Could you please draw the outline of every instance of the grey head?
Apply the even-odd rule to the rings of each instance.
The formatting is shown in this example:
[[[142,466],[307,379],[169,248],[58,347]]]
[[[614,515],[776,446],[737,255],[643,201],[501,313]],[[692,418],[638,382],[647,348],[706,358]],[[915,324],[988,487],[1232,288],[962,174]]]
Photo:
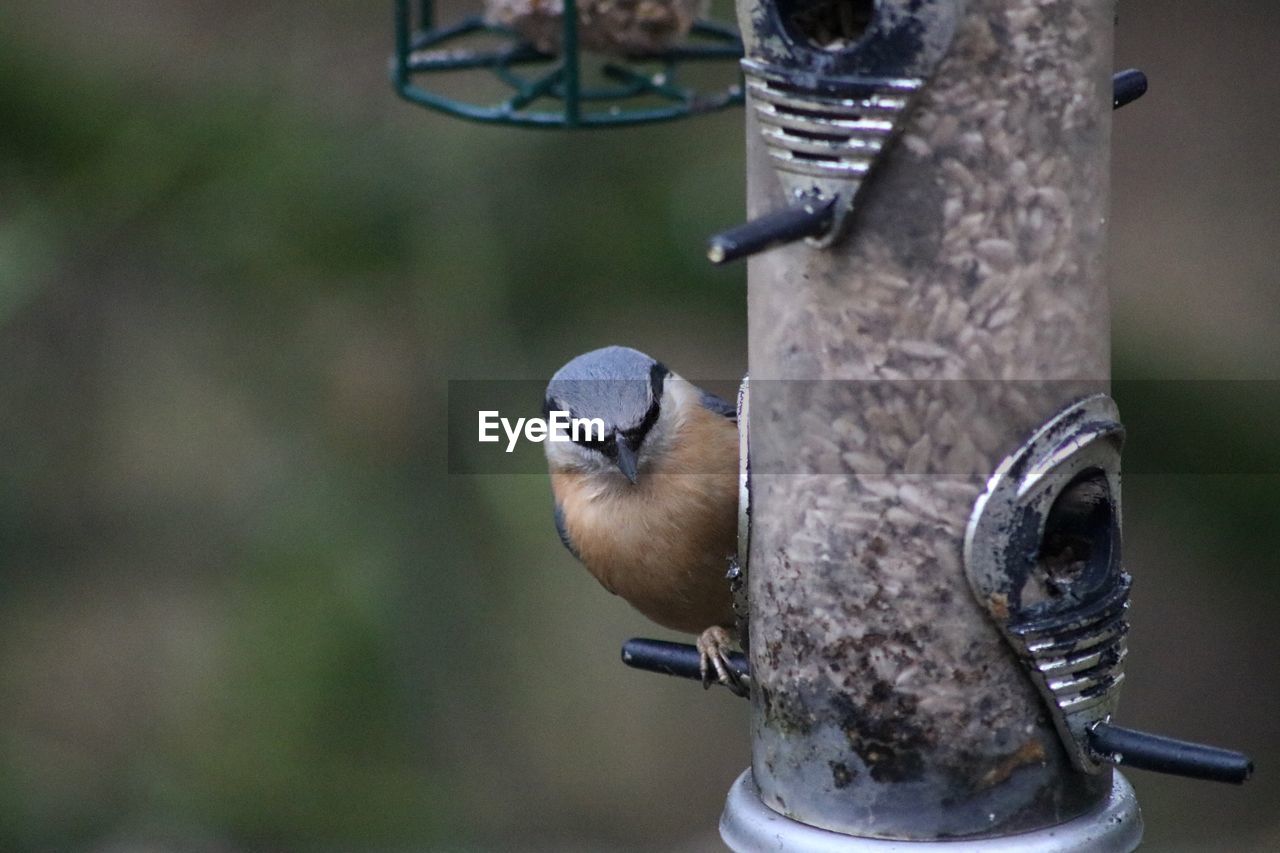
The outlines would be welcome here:
[[[584,463],[611,463],[634,484],[637,480],[639,449],[660,416],[664,382],[669,372],[665,366],[644,353],[623,346],[610,346],[579,355],[558,370],[547,385],[543,412],[568,411],[571,418],[598,418],[604,423],[604,437],[580,435],[571,448]]]

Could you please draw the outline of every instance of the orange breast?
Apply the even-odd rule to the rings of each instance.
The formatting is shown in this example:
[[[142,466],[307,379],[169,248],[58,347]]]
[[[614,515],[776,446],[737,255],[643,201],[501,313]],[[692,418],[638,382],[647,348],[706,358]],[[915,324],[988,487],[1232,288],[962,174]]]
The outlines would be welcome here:
[[[714,625],[732,625],[731,599],[725,575],[736,546],[737,504],[737,428],[730,420],[695,406],[691,407],[669,451],[634,484],[596,493],[577,472],[552,472],[553,489],[564,512],[568,533],[584,564],[600,582],[658,624],[695,634]]]

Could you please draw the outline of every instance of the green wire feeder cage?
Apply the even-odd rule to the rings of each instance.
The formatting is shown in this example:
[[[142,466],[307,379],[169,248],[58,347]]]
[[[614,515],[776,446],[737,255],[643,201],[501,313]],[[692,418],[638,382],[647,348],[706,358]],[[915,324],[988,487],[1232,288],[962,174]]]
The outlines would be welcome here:
[[[610,127],[664,121],[706,113],[742,103],[742,85],[738,65],[743,45],[735,27],[691,16],[697,0],[647,0],[607,4],[594,0],[487,0],[489,14],[468,16],[449,26],[436,26],[433,0],[395,0],[395,52],[391,72],[397,93],[411,102],[461,118],[481,122],[532,127]],[[493,105],[481,105],[445,95],[430,85],[446,73],[485,70],[513,93]],[[647,42],[634,36],[644,28],[608,30],[607,14],[623,8],[634,25],[637,14],[652,17],[654,11],[672,11],[691,13],[669,32]],[[707,90],[682,83],[679,74],[683,65],[691,63],[733,63],[731,83]],[[502,7],[519,9],[517,21],[502,20]],[[593,54],[584,61],[583,50]]]

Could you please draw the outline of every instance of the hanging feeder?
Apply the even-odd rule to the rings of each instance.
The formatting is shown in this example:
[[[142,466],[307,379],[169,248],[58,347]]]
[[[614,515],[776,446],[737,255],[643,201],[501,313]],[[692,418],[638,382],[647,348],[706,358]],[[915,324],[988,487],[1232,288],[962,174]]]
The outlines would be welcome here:
[[[490,13],[472,15],[450,25],[437,25],[433,0],[395,0],[395,52],[391,70],[394,87],[405,100],[454,116],[479,122],[530,127],[612,127],[665,121],[703,114],[742,103],[743,93],[738,65],[743,45],[734,26],[688,16],[655,37],[640,27],[591,15],[593,0],[562,0],[558,9],[536,2],[490,2]],[[487,74],[511,94],[489,105],[448,96],[438,89],[445,77],[467,72]],[[683,82],[681,72],[688,63],[732,65],[729,82],[718,88],[704,89]]]

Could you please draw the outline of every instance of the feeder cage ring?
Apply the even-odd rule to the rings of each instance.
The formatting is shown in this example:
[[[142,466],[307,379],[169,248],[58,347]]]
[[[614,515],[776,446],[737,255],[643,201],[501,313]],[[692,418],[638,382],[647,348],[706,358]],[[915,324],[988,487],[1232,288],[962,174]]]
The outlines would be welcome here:
[[[543,52],[509,28],[486,20],[483,15],[472,15],[450,25],[437,25],[433,0],[395,0],[395,52],[391,64],[392,84],[401,97],[421,106],[471,121],[529,127],[615,127],[674,120],[742,104],[743,88],[738,64],[743,52],[742,40],[734,26],[704,19],[694,21],[687,35],[678,43],[652,53],[625,57],[599,56],[599,65],[586,66],[580,46],[577,0],[563,0],[561,48],[558,56]],[[487,105],[447,96],[430,84],[445,73],[485,70],[512,92],[506,99]],[[683,84],[679,72],[687,63],[733,63],[733,81],[723,87],[706,90]],[[584,79],[584,71],[594,72],[591,82]]]

